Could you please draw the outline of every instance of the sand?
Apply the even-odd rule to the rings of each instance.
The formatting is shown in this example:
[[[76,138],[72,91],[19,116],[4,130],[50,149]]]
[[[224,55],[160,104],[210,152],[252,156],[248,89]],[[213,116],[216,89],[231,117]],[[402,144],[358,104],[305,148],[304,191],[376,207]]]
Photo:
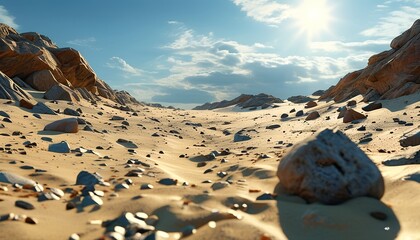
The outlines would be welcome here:
[[[11,213],[26,215],[37,219],[38,223],[34,225],[18,221],[0,221],[0,239],[68,239],[71,234],[76,233],[83,239],[98,239],[105,234],[105,228],[98,224],[89,224],[93,220],[105,221],[117,218],[124,212],[141,212],[158,216],[159,220],[155,225],[156,229],[172,233],[170,238],[178,238],[186,226],[194,226],[196,232],[184,239],[420,239],[419,181],[403,179],[420,171],[420,166],[415,164],[391,166],[383,165],[383,161],[409,156],[420,150],[419,146],[402,148],[398,141],[405,132],[419,131],[420,93],[395,99],[382,101],[384,108],[366,113],[368,118],[350,128],[338,118],[337,108],[347,103],[319,102],[315,108],[304,109],[304,104],[280,103],[278,108],[250,111],[245,111],[231,107],[210,111],[176,110],[137,106],[130,106],[138,112],[138,116],[104,105],[105,99],[96,106],[84,101],[70,105],[63,100],[55,104],[39,98],[53,109],[81,108],[83,112],[81,117],[90,123],[100,133],[81,130],[77,133],[63,133],[43,131],[44,126],[53,121],[69,117],[65,115],[42,115],[42,119],[35,118],[30,111],[0,100],[0,109],[9,114],[13,123],[1,122],[6,128],[0,128],[0,132],[10,136],[0,136],[0,148],[10,143],[12,149],[23,149],[26,153],[0,151],[0,171],[15,173],[32,179],[48,187],[56,187],[67,191],[62,199],[39,202],[32,190],[16,190],[11,184],[1,183],[9,191],[0,191],[0,215]],[[342,204],[330,206],[317,203],[309,204],[299,197],[279,194],[272,200],[256,200],[265,192],[274,194],[278,180],[276,172],[279,161],[292,148],[288,145],[296,144],[324,127],[340,129],[357,144],[366,132],[372,133],[372,142],[358,145],[378,166],[385,180],[386,188],[385,194],[381,201],[366,197],[356,198]],[[86,207],[81,211],[76,209],[66,210],[66,203],[72,199],[68,189],[80,191],[84,186],[75,186],[77,174],[82,170],[100,173],[112,186],[96,186],[97,190],[104,190],[103,205],[98,208]],[[72,149],[80,147],[93,150],[100,155],[86,154],[77,157],[75,153],[55,153],[47,151],[50,143],[40,138],[49,136],[54,142],[67,141]],[[304,121],[305,116],[297,117],[292,112],[287,120],[280,120],[280,115],[293,109],[309,111],[318,110],[322,117],[312,121]],[[198,156],[229,149],[231,154],[208,161],[206,166],[197,168]],[[233,142],[233,133],[245,128],[254,130],[249,141]],[[230,180],[231,184],[221,190],[212,190],[212,183],[203,183],[206,179],[214,182]],[[129,189],[118,191],[115,197],[114,186],[129,178],[134,182]],[[35,210],[27,210],[15,207],[15,200],[24,200],[35,205]],[[136,153],[129,153],[128,148],[116,141],[121,138],[131,141],[137,145]],[[141,177],[126,177],[125,173],[140,166],[145,170]],[[134,165],[126,169],[128,159],[137,159],[151,165],[147,167]],[[121,121],[109,121],[113,115],[123,116],[130,124],[123,130]],[[178,179],[177,185],[163,185],[156,182],[164,178]],[[370,216],[371,212],[386,213],[387,219],[379,220]],[[413,123],[413,127],[396,124],[392,118],[397,118]],[[365,105],[359,96],[353,99],[358,102],[354,109],[360,112]],[[26,141],[37,142],[37,147],[27,149],[22,145]],[[139,188],[143,184],[151,184],[155,188],[146,190]],[[271,130],[265,127],[277,123],[282,127]],[[234,204],[247,205],[234,211]],[[23,132],[21,136],[12,136],[13,131]],[[185,123],[202,123],[200,128]],[[362,132],[355,129],[366,125],[366,131]],[[226,172],[227,176],[220,178],[217,172]],[[227,128],[232,134],[226,136],[223,132]],[[270,158],[260,158],[260,154],[266,154]],[[25,169],[21,166],[31,166],[35,169]],[[212,220],[217,226],[208,226]],[[214,171],[204,174],[205,169]],[[179,134],[169,132],[175,129]],[[151,135],[158,132],[158,138]],[[98,145],[105,149],[95,149]],[[41,168],[44,172],[35,172]]]

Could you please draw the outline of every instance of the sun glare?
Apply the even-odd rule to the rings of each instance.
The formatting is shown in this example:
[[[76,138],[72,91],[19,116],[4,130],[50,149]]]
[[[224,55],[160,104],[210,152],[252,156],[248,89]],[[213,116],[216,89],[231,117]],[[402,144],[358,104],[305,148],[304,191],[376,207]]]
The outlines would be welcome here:
[[[331,18],[331,10],[326,0],[303,0],[300,6],[297,7],[294,14],[294,17],[299,28],[302,33],[306,33],[309,38],[311,38],[315,35],[321,34],[324,32],[328,31]]]

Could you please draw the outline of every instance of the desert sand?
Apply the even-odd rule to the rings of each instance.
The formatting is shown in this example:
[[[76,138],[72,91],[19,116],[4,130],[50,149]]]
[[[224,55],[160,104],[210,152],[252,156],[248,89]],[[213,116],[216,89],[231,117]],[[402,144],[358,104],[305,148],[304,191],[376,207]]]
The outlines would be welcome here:
[[[95,105],[83,100],[77,103],[62,101],[51,102],[40,97],[36,98],[54,110],[60,109],[60,115],[40,114],[42,119],[35,118],[29,109],[18,107],[16,103],[0,99],[0,110],[10,115],[11,122],[1,121],[0,135],[0,172],[14,173],[33,180],[42,185],[47,193],[48,188],[57,188],[64,191],[64,196],[56,200],[39,201],[39,194],[31,189],[22,189],[7,183],[0,183],[0,215],[14,214],[17,221],[9,220],[0,221],[0,239],[68,239],[75,233],[82,239],[103,239],[109,231],[102,223],[117,218],[127,212],[134,213],[142,212],[148,215],[146,222],[157,230],[169,233],[169,239],[416,239],[420,239],[420,213],[418,209],[420,190],[419,165],[405,163],[403,158],[408,158],[420,150],[419,146],[402,147],[399,141],[404,134],[419,131],[420,92],[391,100],[381,100],[383,108],[368,112],[361,109],[368,104],[361,102],[362,96],[355,97],[357,104],[351,108],[369,116],[357,123],[343,123],[343,119],[337,119],[339,107],[345,106],[346,102],[340,103],[320,101],[315,108],[304,109],[305,104],[295,104],[290,102],[278,103],[278,107],[252,111],[241,110],[231,107],[209,111],[179,110],[132,105],[133,111],[124,111],[109,107],[114,102],[104,99]],[[323,128],[339,129],[361,148],[378,167],[385,181],[385,193],[381,200],[368,197],[360,197],[335,205],[308,203],[301,198],[275,191],[279,180],[276,175],[278,164],[293,146]],[[84,185],[75,185],[77,176],[82,171],[100,174],[110,186],[95,185],[95,189],[103,191],[103,205],[94,204],[84,207],[76,204],[75,208],[67,210],[69,203],[81,198]],[[46,125],[56,120],[73,117],[62,113],[65,108],[80,109],[82,113],[80,117],[88,122],[96,131],[83,131],[84,125],[80,123],[78,133],[66,133],[43,130]],[[48,152],[49,144],[66,141],[73,151],[69,153]],[[288,113],[293,109],[308,112],[318,110],[320,117],[311,121],[305,121],[306,116],[295,117],[295,113]],[[251,140],[234,142],[234,134],[243,128],[256,130],[250,132]],[[33,204],[34,209],[29,210],[14,206],[17,199]],[[372,141],[365,143],[358,142],[367,133],[371,133]],[[109,120],[114,116],[122,116],[130,125],[123,125],[121,120]],[[95,152],[82,154],[73,150],[81,147]],[[35,219],[37,224],[25,224],[25,216]],[[205,158],[213,151],[228,153]],[[398,118],[412,124],[399,124],[392,119]],[[132,170],[138,170],[138,176],[125,176]],[[43,96],[39,91],[29,91],[34,97]],[[265,127],[278,123],[279,128],[269,129]],[[30,147],[23,146],[28,141],[37,145]],[[279,119],[283,113],[289,114],[289,118]],[[153,189],[141,189],[148,184],[152,185]],[[357,131],[362,126],[366,126],[366,131]],[[232,135],[224,135],[223,130],[228,130]],[[122,143],[117,139],[124,139],[131,142]],[[165,184],[159,183],[163,178]]]

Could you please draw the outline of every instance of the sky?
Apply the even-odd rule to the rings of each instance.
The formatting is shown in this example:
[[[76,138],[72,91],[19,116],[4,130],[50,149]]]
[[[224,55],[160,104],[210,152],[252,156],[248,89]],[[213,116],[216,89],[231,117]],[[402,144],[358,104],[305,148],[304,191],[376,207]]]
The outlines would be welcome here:
[[[60,47],[71,47],[81,52],[100,78],[107,82],[112,88],[127,91],[139,100],[186,108],[209,102],[231,99],[243,93],[248,94],[268,93],[283,99],[295,95],[307,95],[319,89],[325,89],[335,84],[347,73],[366,67],[369,56],[389,49],[391,40],[410,27],[416,19],[420,18],[420,0],[298,0],[294,1],[278,0],[125,0],[121,1],[103,0],[75,0],[71,1],[49,0],[36,1],[30,0],[0,0],[0,21],[13,27],[19,32],[37,32],[47,36]]]

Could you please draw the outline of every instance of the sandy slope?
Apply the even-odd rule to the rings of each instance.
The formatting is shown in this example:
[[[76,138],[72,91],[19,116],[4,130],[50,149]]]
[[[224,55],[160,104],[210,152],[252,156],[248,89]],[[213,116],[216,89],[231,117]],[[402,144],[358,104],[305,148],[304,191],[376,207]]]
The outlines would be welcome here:
[[[99,225],[87,224],[91,220],[109,220],[115,218],[125,211],[136,212],[140,211],[160,217],[155,228],[169,232],[180,232],[185,226],[194,225],[198,231],[187,239],[395,239],[420,239],[420,213],[418,209],[420,190],[418,182],[402,180],[406,176],[420,171],[419,165],[385,166],[382,161],[412,154],[420,150],[416,147],[401,148],[398,142],[402,134],[419,129],[419,107],[420,94],[382,102],[385,108],[369,112],[365,121],[345,130],[350,125],[337,118],[337,107],[345,105],[322,102],[315,108],[321,113],[321,118],[306,123],[303,117],[295,118],[293,112],[288,120],[280,121],[280,115],[294,109],[304,109],[303,104],[281,103],[279,108],[240,113],[230,108],[213,111],[191,111],[135,107],[138,111],[138,117],[103,105],[94,106],[86,102],[72,106],[63,101],[57,104],[45,103],[54,109],[79,108],[83,110],[83,118],[91,123],[96,130],[107,130],[108,134],[83,131],[73,134],[58,133],[41,131],[51,121],[67,117],[61,114],[56,116],[42,115],[43,119],[36,119],[30,112],[0,100],[0,109],[8,113],[13,123],[0,122],[5,125],[0,131],[11,136],[0,136],[0,148],[10,143],[12,149],[24,149],[28,155],[21,155],[17,150],[10,154],[0,150],[0,170],[23,175],[50,187],[69,188],[81,190],[82,186],[75,186],[76,176],[82,170],[99,173],[111,183],[111,187],[98,186],[97,189],[105,191],[104,203],[99,210],[87,208],[79,212],[75,209],[66,210],[65,206],[70,197],[68,192],[61,200],[38,202],[32,191],[28,190],[15,191],[10,184],[0,184],[7,187],[9,191],[0,191],[0,215],[9,213],[24,214],[38,219],[39,223],[35,225],[12,221],[0,221],[0,239],[66,239],[73,233],[77,233],[84,239],[98,239],[106,230]],[[279,161],[290,149],[287,143],[295,144],[323,127],[340,128],[356,143],[368,131],[373,134],[373,141],[359,146],[376,162],[386,180],[386,192],[381,202],[370,198],[359,198],[334,206],[307,204],[300,198],[281,194],[274,200],[255,200],[265,192],[273,193],[278,182],[276,172]],[[73,149],[80,147],[97,151],[102,157],[92,154],[77,156],[73,153],[65,154],[47,152],[49,143],[40,138],[49,136],[55,142],[66,140]],[[140,177],[124,177],[128,171],[137,167],[126,168],[127,159],[138,159],[151,165]],[[232,154],[225,156],[219,156],[202,167],[197,167],[198,155],[206,155],[215,150],[220,151],[227,148]],[[224,189],[213,191],[210,183],[201,183],[205,180],[220,181],[219,170],[228,172],[223,180],[231,179],[232,184]],[[243,128],[255,129],[251,140],[234,143],[232,134]],[[113,186],[127,178],[133,179],[134,184],[130,189],[118,191],[118,196],[114,196]],[[126,147],[116,142],[120,137],[138,144],[135,154],[129,153]],[[23,199],[35,205],[35,210],[25,210],[14,206],[16,199]],[[130,124],[127,130],[121,129],[121,121],[109,121],[113,115],[124,116]],[[166,177],[179,179],[176,186],[161,185],[156,181]],[[389,216],[383,222],[368,215],[373,211],[380,211]],[[412,127],[394,123],[395,117],[414,123]],[[22,143],[29,140],[38,144],[36,148],[25,148]],[[248,208],[240,210],[231,210],[232,205],[246,203]],[[151,183],[155,188],[148,190],[139,190],[142,183]],[[34,169],[21,169],[25,164],[47,172],[36,174]],[[15,131],[21,131],[26,139],[11,135]],[[186,122],[201,123],[202,127],[186,126]],[[274,124],[281,124],[280,128],[272,130],[265,127]],[[361,124],[366,126],[366,132],[356,131]],[[208,221],[216,221],[216,228],[208,227]],[[358,103],[354,110],[360,111],[365,103]],[[268,154],[270,158],[259,158],[260,154]],[[202,173],[210,167],[214,171],[209,173]],[[232,135],[222,134],[226,128]],[[96,146],[102,146],[105,150],[96,150]],[[379,149],[384,149],[390,153],[380,153]],[[158,133],[160,137],[152,137],[152,133]],[[175,129],[179,134],[169,133]],[[188,182],[188,186],[183,186],[182,182]],[[222,157],[228,161],[222,164]],[[328,115],[332,120],[324,120]],[[376,127],[384,130],[376,132]],[[182,153],[187,158],[179,158]],[[102,116],[96,113],[103,112]]]

